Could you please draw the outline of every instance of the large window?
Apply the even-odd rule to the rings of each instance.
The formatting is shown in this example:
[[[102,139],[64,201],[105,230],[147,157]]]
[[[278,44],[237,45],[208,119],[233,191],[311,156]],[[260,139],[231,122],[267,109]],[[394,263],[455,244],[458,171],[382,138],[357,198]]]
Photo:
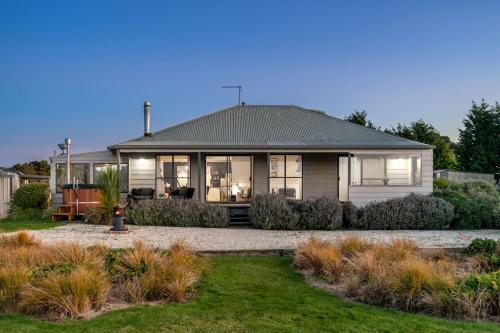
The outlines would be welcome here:
[[[294,199],[298,200],[302,199],[302,155],[271,155],[269,168],[270,174],[270,193],[272,193],[284,196],[288,199]]]
[[[191,187],[190,163],[190,159],[189,155],[165,155],[163,156],[157,156],[157,191],[159,195],[164,194],[169,194],[173,191],[181,187]]]
[[[252,156],[206,156],[206,201],[211,202],[232,203],[247,202],[251,196],[252,180]]]
[[[120,170],[119,174],[120,178],[120,192],[124,193],[128,193],[128,164],[123,164],[123,162],[120,166]],[[95,163],[93,166],[93,177],[94,183],[96,183],[100,173],[107,169],[111,168],[114,170],[118,169],[117,168],[117,164],[101,163]]]
[[[368,186],[401,185],[421,185],[421,155],[359,155],[351,158],[351,185]]]
[[[76,178],[79,184],[89,184],[90,180],[90,165],[87,163],[71,163],[71,183]],[[66,182],[66,164],[56,164],[56,192],[62,192],[62,187]]]

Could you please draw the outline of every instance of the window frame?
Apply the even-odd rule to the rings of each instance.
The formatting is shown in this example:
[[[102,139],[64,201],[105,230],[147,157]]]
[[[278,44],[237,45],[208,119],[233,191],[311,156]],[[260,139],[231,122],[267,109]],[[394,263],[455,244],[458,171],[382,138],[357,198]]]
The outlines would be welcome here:
[[[231,205],[248,204],[250,200],[255,194],[253,193],[254,189],[254,155],[248,154],[206,154],[203,159],[204,159],[204,184],[205,202],[211,204]],[[207,176],[206,178],[208,159],[210,157],[222,157],[226,159],[226,171],[232,169],[231,160],[232,157],[248,157],[250,160],[250,173],[249,186],[251,193],[250,197],[246,201],[240,202],[233,202],[230,200],[231,194],[230,195],[231,186],[227,185],[227,196],[228,200],[226,201],[218,200],[220,201],[208,201],[208,192],[206,191],[209,186],[207,184]],[[230,184],[232,185],[232,176]]]
[[[187,187],[191,187],[192,175],[191,156],[188,154],[168,154],[164,155],[157,155],[159,163],[162,173],[160,176],[161,180],[165,183],[169,180],[171,180],[171,184],[177,184],[177,179],[179,178],[183,179],[187,179]],[[175,173],[175,157],[187,157],[187,162],[189,171],[187,177],[183,177],[173,176]],[[163,165],[164,162],[171,163],[171,170],[172,177],[165,177],[165,169]],[[171,190],[177,189],[178,187],[171,186]],[[170,157],[170,160],[162,160],[162,158],[167,158]]]
[[[304,199],[303,196],[303,154],[270,154],[268,164],[269,179],[268,184],[269,184],[268,193],[271,193],[272,188],[271,183],[271,179],[283,179],[284,188],[285,192],[284,198],[288,200],[301,201]],[[287,156],[300,156],[300,164],[301,176],[299,177],[295,176],[287,177]],[[300,179],[300,199],[294,198],[286,198],[287,179]],[[271,169],[271,158],[274,156],[283,156],[284,158],[283,162],[284,164],[283,176],[272,176]]]
[[[62,186],[67,185],[65,184],[66,174],[66,168],[67,164],[65,163],[56,163],[56,193],[63,193],[63,189]],[[71,175],[73,179],[73,167],[76,165],[82,165],[87,166],[88,174],[88,181],[87,183],[79,182],[79,184],[90,184],[90,175],[91,177],[90,163],[80,162],[74,162],[76,163],[71,163],[70,167],[71,169]],[[58,184],[57,173],[58,166],[63,166],[64,173],[63,176],[63,184]],[[60,186],[61,188],[59,189]]]
[[[112,166],[116,166],[117,171],[118,170],[117,163],[103,162],[99,162],[97,163],[93,163],[92,172],[92,174],[93,184],[97,184],[96,179],[96,167],[108,165]],[[127,184],[126,188],[120,189],[120,193],[128,193],[129,191],[129,164],[127,163],[120,163],[120,167],[124,166],[125,164],[127,167]]]
[[[422,153],[404,153],[402,154],[396,153],[394,154],[350,154],[350,160],[349,167],[350,171],[349,182],[349,186],[356,187],[416,187],[423,186],[423,181],[422,177],[423,173],[423,168]],[[386,179],[391,180],[387,176],[387,160],[391,158],[399,158],[397,157],[410,159],[413,168],[413,158],[416,157],[420,159],[420,166],[419,177],[415,177],[416,173],[412,172],[410,175],[411,183],[409,184],[363,184],[363,166],[362,162],[361,162],[359,176],[360,184],[353,184],[354,171],[353,162],[353,158],[358,158],[358,162],[359,160],[372,158],[373,159],[383,159],[383,168],[384,176],[382,180]],[[415,183],[416,178],[418,178],[420,182]]]

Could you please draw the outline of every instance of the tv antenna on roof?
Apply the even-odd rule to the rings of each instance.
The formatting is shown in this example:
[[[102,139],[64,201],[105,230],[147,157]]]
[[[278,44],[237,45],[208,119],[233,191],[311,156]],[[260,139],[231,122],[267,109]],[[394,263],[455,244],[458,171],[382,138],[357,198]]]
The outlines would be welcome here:
[[[238,89],[238,105],[241,105],[241,94],[242,86],[238,85],[232,85],[230,86],[223,86],[222,88]]]

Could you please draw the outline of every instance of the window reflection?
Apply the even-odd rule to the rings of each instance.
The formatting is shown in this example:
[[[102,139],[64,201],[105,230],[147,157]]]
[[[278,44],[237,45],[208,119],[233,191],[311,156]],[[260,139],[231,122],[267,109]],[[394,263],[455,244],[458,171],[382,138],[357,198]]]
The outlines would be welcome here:
[[[283,196],[288,199],[293,199],[298,200],[302,199],[302,155],[271,155],[270,158],[269,172],[270,176],[270,193],[271,193]]]
[[[252,161],[251,156],[206,156],[206,198],[207,202],[220,202],[225,203],[248,202],[251,195],[251,176],[252,172],[251,165]]]

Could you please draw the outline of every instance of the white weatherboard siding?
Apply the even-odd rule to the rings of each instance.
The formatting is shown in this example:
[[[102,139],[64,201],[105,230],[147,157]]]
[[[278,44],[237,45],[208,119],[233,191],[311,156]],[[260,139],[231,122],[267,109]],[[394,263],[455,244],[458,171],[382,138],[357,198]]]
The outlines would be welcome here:
[[[10,177],[0,177],[0,218],[4,217],[7,215],[11,194],[11,184],[12,178]]]
[[[155,169],[156,171],[155,162],[155,155],[130,155],[129,160],[129,190],[136,188],[151,188],[155,189]]]
[[[412,153],[421,153],[422,159],[422,185],[412,186],[349,186],[349,200],[358,206],[363,206],[372,201],[381,201],[393,198],[402,197],[406,196],[412,193],[426,195],[432,194],[433,184],[433,160],[432,149],[423,149],[421,150],[385,150],[369,151],[369,153],[376,154]],[[352,151],[353,154],[359,153],[357,154],[367,153],[367,151]]]

